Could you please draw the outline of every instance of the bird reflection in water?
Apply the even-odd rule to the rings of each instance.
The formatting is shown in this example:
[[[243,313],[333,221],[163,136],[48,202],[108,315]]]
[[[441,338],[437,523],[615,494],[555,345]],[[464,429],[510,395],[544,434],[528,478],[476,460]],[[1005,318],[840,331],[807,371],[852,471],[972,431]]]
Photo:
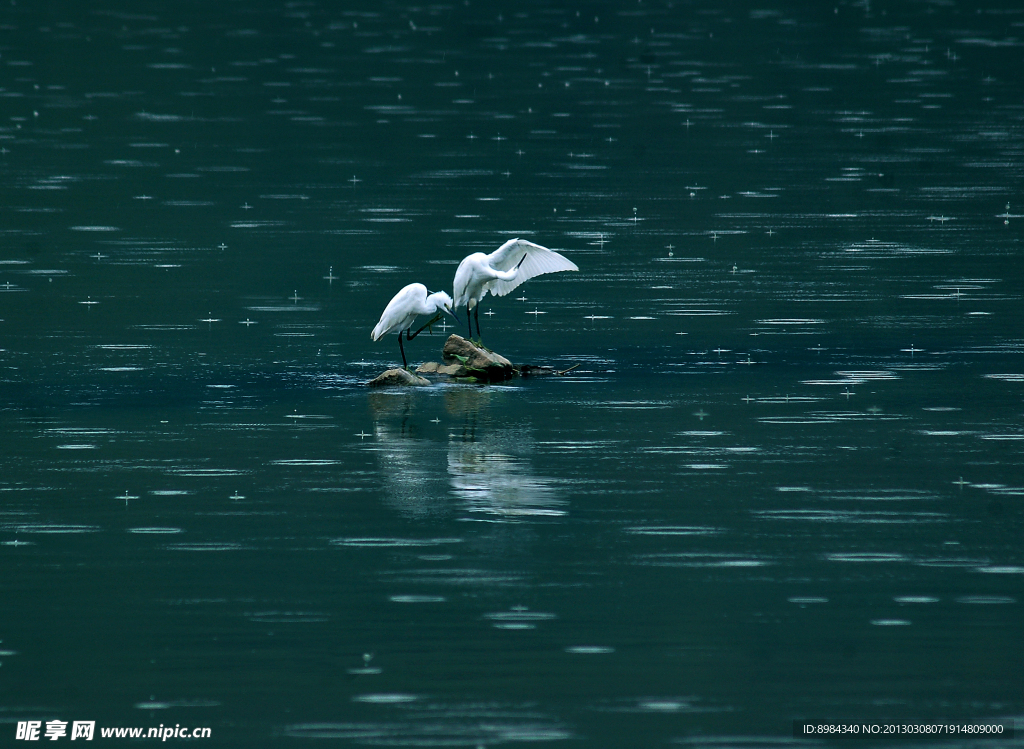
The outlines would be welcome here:
[[[491,401],[518,397],[514,391],[490,389],[462,388],[446,393],[446,404],[449,414],[459,422],[460,427],[450,429],[447,460],[452,492],[465,502],[464,507],[471,513],[496,518],[564,515],[563,503],[549,479],[531,474],[529,456],[533,448],[532,428],[525,424],[507,424],[504,419],[497,427],[489,418]]]
[[[445,409],[449,418],[448,428],[431,420],[428,409],[430,396],[423,392],[405,392],[398,394],[373,393],[369,399],[375,422],[375,443],[388,502],[403,514],[416,517],[450,513],[458,509],[472,514],[475,519],[500,521],[565,514],[565,504],[553,480],[533,474],[530,458],[535,443],[529,424],[509,424],[504,416],[500,421],[491,419],[491,404],[516,397],[515,392],[489,388],[453,387],[443,393]],[[451,497],[461,500],[454,506]]]
[[[427,416],[417,410],[418,402],[417,393],[403,392],[375,392],[370,395],[369,404],[374,420],[374,441],[366,448],[376,451],[387,502],[402,514],[414,518],[421,518],[444,513],[447,509],[442,499],[447,491],[447,480],[440,468],[444,454],[444,444],[436,440],[436,426],[430,423]]]

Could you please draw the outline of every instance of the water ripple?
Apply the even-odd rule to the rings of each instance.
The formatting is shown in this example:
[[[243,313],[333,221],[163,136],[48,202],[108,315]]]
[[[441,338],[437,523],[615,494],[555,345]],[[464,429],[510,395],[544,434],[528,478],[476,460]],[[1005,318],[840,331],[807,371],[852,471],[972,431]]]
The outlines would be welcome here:
[[[361,548],[392,548],[433,546],[462,543],[464,539],[458,538],[385,538],[363,537],[336,538],[330,541],[331,545]]]

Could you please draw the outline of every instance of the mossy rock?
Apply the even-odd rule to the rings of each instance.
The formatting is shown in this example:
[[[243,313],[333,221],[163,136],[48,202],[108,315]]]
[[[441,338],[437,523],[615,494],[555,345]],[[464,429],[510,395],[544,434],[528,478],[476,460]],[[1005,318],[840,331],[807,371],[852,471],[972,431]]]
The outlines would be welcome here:
[[[516,370],[510,361],[502,356],[479,346],[453,333],[447,340],[443,349],[444,362],[447,367],[462,367],[463,372],[451,375],[460,378],[471,378],[476,381],[489,382],[503,381],[515,376]],[[442,372],[442,368],[438,367],[438,372]]]

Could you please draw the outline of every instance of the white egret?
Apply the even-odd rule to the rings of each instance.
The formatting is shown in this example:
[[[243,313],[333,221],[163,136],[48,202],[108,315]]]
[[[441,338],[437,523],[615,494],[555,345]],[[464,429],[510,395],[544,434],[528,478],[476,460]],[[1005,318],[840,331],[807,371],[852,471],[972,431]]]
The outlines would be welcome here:
[[[472,326],[468,319],[471,310],[476,321],[478,338],[481,336],[478,317],[480,300],[489,292],[496,296],[504,296],[529,279],[542,274],[563,271],[577,271],[578,267],[562,255],[549,249],[522,239],[511,239],[489,254],[477,252],[465,257],[457,268],[454,281],[454,309],[466,306],[470,335],[472,339]]]
[[[441,317],[442,312],[454,316],[452,298],[444,291],[429,293],[424,284],[414,283],[403,287],[390,301],[383,312],[379,321],[370,334],[373,341],[378,341],[389,332],[397,331],[400,348],[403,360],[403,366],[408,367],[402,339],[404,333],[407,340],[411,340]],[[409,333],[418,315],[434,315],[434,317],[413,333]]]

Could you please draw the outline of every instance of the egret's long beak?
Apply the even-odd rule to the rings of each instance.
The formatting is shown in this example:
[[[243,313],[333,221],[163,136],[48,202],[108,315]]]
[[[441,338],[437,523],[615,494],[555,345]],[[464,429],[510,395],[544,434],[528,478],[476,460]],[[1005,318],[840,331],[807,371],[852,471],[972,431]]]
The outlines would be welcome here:
[[[461,325],[461,322],[453,310],[446,306],[442,307],[443,312],[451,316],[457,323]]]
[[[525,252],[522,258],[516,266],[516,270],[518,270],[525,260],[527,256]]]

